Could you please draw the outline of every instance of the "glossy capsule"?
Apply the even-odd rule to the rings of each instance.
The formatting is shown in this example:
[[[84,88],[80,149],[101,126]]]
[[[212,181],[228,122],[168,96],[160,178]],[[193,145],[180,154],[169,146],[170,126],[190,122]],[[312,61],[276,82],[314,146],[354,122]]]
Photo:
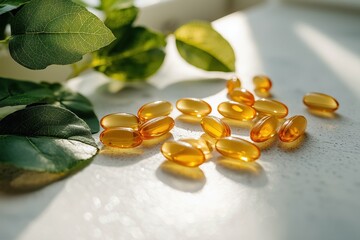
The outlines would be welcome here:
[[[232,137],[225,137],[227,138],[222,138],[217,141],[215,146],[216,146],[217,151],[224,156],[249,162],[257,160],[260,157],[261,153],[259,148],[255,145],[254,144],[243,139]]]
[[[250,92],[243,88],[235,88],[233,91],[228,94],[230,99],[237,102],[246,104],[247,105],[251,106],[253,105],[255,100],[254,95]]]
[[[276,133],[278,122],[278,120],[273,116],[263,116],[262,118],[255,123],[250,132],[250,137],[252,141],[257,142],[263,142],[273,137]]]
[[[264,99],[260,99],[254,102],[253,108],[260,113],[264,114],[265,115],[272,115],[278,118],[283,118],[287,116],[288,114],[288,109],[286,105],[280,102],[274,100]]]
[[[270,90],[272,86],[272,83],[269,77],[264,75],[258,75],[253,77],[253,81],[255,88],[255,90],[266,91],[266,92]]]
[[[217,139],[229,136],[231,135],[231,130],[229,126],[225,122],[218,118],[213,116],[206,116],[208,117],[204,117],[201,121],[201,126],[205,133],[216,139]]]
[[[170,114],[172,112],[173,108],[171,103],[167,101],[154,101],[156,102],[152,102],[145,104],[139,109],[137,114],[141,122],[147,121],[147,120],[162,116],[166,116]]]
[[[230,93],[236,88],[240,88],[241,86],[241,82],[239,78],[235,76],[234,75],[231,79],[227,80],[226,85],[228,92],[229,93]]]
[[[179,141],[186,142],[190,144],[194,147],[200,150],[206,155],[210,154],[212,152],[212,148],[210,144],[205,141],[205,140],[201,138],[197,139],[193,138],[182,138],[184,139],[179,139]]]
[[[296,115],[288,119],[281,125],[278,133],[279,135],[279,139],[284,142],[292,142],[294,141],[304,134],[307,126],[307,121],[305,117],[300,115]]]
[[[339,104],[337,100],[331,96],[326,94],[313,92],[306,94],[303,98],[303,102],[308,108],[323,111],[332,112],[336,111],[339,107]]]
[[[124,148],[132,148],[140,145],[143,141],[141,137],[139,132],[130,128],[111,128],[104,130],[100,135],[100,140],[104,145],[113,147]]]
[[[205,162],[205,157],[202,151],[194,147],[190,144],[186,142],[176,141],[167,141],[162,145],[161,150],[162,154],[169,160],[184,166],[192,167],[196,167],[200,165]]]
[[[138,117],[134,115],[129,113],[113,113],[115,114],[111,114],[104,116],[100,121],[100,126],[105,129],[112,128],[120,127],[131,128],[137,131],[139,123]]]
[[[202,117],[206,116],[211,113],[212,109],[210,105],[206,102],[203,100],[195,98],[182,98],[177,101],[176,104],[177,109],[184,114],[198,117]]]
[[[253,119],[256,115],[256,110],[252,108],[252,107],[245,104],[235,102],[227,101],[228,102],[223,102],[219,104],[217,109],[219,113],[223,116],[227,118],[238,120],[245,121]]]
[[[150,139],[161,136],[167,133],[174,127],[175,124],[174,119],[168,116],[160,116],[162,117],[158,117],[151,119],[144,123],[139,127],[139,131],[143,139]]]

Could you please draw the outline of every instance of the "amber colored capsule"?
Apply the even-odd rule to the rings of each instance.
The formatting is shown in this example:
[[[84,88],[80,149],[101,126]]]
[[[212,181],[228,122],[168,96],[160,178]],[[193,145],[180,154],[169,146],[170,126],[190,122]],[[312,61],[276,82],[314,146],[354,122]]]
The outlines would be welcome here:
[[[278,118],[282,118],[286,117],[288,113],[288,109],[286,105],[280,102],[274,100],[264,99],[258,99],[260,100],[256,100],[253,106],[253,108],[260,113],[267,115],[272,115]]]
[[[225,122],[218,118],[213,116],[206,116],[208,117],[204,117],[201,121],[201,126],[205,133],[206,133],[212,137],[217,139],[229,136],[231,135],[231,130],[229,126]]]
[[[231,100],[251,106],[253,105],[255,100],[254,95],[250,92],[243,88],[236,88],[231,92],[229,93],[229,97]]]
[[[184,114],[198,117],[202,117],[206,116],[211,113],[212,109],[210,105],[206,102],[203,100],[195,98],[182,98],[177,101],[176,104],[177,109]]]
[[[234,75],[231,79],[227,80],[226,85],[228,92],[229,93],[230,93],[236,88],[240,88],[241,86],[241,82],[239,78],[235,76]]]
[[[137,117],[135,115],[127,113],[113,113],[115,114],[110,114],[105,116],[100,120],[100,124],[104,129],[120,127],[133,128],[131,129],[137,130],[138,128],[139,121]]]
[[[245,121],[253,119],[256,115],[256,110],[252,108],[253,107],[244,104],[235,102],[227,101],[228,102],[223,102],[218,105],[218,112],[223,116],[227,118]]]
[[[253,82],[255,86],[255,90],[266,91],[266,92],[270,90],[272,86],[272,83],[269,77],[264,75],[258,75],[253,77]]]
[[[190,144],[186,142],[176,141],[167,141],[162,145],[161,150],[162,154],[169,160],[184,166],[192,167],[196,167],[200,165],[205,162],[205,157],[202,151],[194,147]]]
[[[331,96],[326,94],[313,92],[306,94],[303,98],[303,102],[308,108],[323,111],[332,112],[336,111],[339,107],[339,104],[337,100]]]
[[[172,105],[170,102],[166,101],[154,101],[156,102],[152,102],[145,104],[139,109],[137,114],[141,122],[142,121],[143,122],[156,117],[165,116],[169,115],[173,109]]]
[[[100,140],[104,145],[113,147],[124,148],[132,148],[140,145],[143,141],[141,137],[139,132],[133,129],[129,128],[124,128],[118,127],[120,128],[110,128],[103,131],[100,135]]]
[[[263,142],[273,137],[276,133],[278,122],[278,120],[273,116],[263,116],[262,118],[255,123],[250,132],[250,137],[252,141],[257,142]]]
[[[150,139],[161,136],[167,133],[174,127],[175,124],[174,119],[168,116],[161,116],[151,119],[144,123],[139,127],[139,131],[143,139]]]
[[[216,146],[217,151],[224,156],[227,157],[238,159],[249,162],[257,160],[260,156],[261,154],[260,150],[257,146],[250,142],[243,139],[232,137],[225,137],[227,138],[222,138],[217,141],[215,146]]]
[[[278,133],[279,135],[280,140],[284,142],[292,142],[294,141],[304,134],[305,131],[307,126],[307,121],[305,117],[300,115],[296,115],[288,119],[281,125]]]
[[[190,144],[194,147],[200,150],[206,155],[210,154],[212,152],[212,148],[210,144],[202,138],[198,139],[192,138],[182,138],[184,139],[179,139],[179,141],[186,142]]]

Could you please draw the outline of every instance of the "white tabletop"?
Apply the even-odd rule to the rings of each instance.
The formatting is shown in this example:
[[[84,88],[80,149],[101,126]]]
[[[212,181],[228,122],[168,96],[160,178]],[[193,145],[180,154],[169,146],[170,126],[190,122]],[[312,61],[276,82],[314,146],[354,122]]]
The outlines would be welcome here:
[[[286,149],[277,142],[263,151],[255,173],[229,169],[219,164],[219,155],[215,154],[213,158],[195,170],[184,171],[189,177],[178,177],[165,170],[175,166],[163,166],[164,158],[159,151],[161,143],[143,145],[131,152],[103,149],[90,166],[70,177],[34,192],[20,195],[0,195],[0,240],[20,239],[24,240],[61,239],[152,239],[199,239],[203,240],[238,239],[296,240],[301,239],[351,240],[360,239],[360,146],[359,142],[360,130],[360,16],[349,13],[280,5],[264,5],[244,12],[235,13],[217,21],[213,24],[235,48],[237,59],[237,74],[241,77],[244,87],[252,90],[251,77],[256,74],[265,73],[273,79],[272,93],[275,99],[285,102],[290,110],[290,115],[301,114],[308,119],[307,134],[298,148],[292,150]],[[111,112],[135,112],[144,103],[160,99],[173,102],[182,97],[198,97],[209,101],[215,109],[218,103],[227,98],[222,78],[229,75],[218,73],[207,73],[189,66],[177,55],[172,39],[169,39],[168,56],[160,72],[150,79],[148,85],[134,89],[129,89],[113,94],[107,92],[107,79],[96,73],[89,73],[70,82],[71,87],[84,93],[94,103],[96,112],[100,117]],[[321,118],[310,114],[302,103],[302,96],[309,91],[325,92],[336,97],[340,103],[340,108],[334,118]],[[201,136],[200,125],[185,123],[177,119],[171,138]],[[234,134],[248,138],[249,129],[232,126]],[[171,115],[176,118],[180,112],[174,111]],[[99,142],[97,133],[93,137]]]

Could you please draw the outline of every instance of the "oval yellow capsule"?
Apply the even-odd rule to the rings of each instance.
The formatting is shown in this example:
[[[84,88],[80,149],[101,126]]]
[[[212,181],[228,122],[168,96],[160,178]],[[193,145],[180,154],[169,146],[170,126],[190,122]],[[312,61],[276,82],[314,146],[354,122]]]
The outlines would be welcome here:
[[[300,115],[296,115],[286,120],[281,126],[278,133],[279,135],[280,140],[284,142],[292,142],[294,141],[304,134],[307,126],[307,121],[305,117]]]
[[[212,109],[210,105],[206,102],[203,100],[195,98],[182,98],[177,101],[176,106],[178,110],[184,114],[198,117],[202,117],[206,116],[211,113]]]
[[[253,108],[260,113],[267,115],[272,115],[278,118],[282,118],[286,117],[288,113],[288,109],[286,105],[280,102],[274,100],[264,99],[258,99],[260,100],[256,100],[253,106]]]
[[[250,92],[243,88],[236,88],[231,92],[229,93],[229,97],[231,100],[251,106],[253,105],[255,100],[254,95]]]
[[[100,126],[105,129],[112,128],[120,127],[131,128],[137,131],[139,123],[138,117],[134,115],[129,113],[113,113],[115,114],[111,114],[104,116],[100,121]]]
[[[253,77],[253,81],[255,88],[255,90],[265,91],[269,91],[271,89],[272,85],[272,83],[269,77],[264,75],[258,75]]]
[[[253,119],[256,115],[256,110],[252,108],[252,107],[245,104],[235,102],[227,101],[228,102],[223,102],[218,105],[218,112],[223,116],[227,118],[245,121]]]
[[[204,117],[201,121],[201,126],[205,133],[206,133],[212,137],[217,139],[229,136],[231,135],[231,130],[229,126],[225,122],[218,118],[213,116],[206,116],[208,117]]]
[[[173,109],[173,108],[171,103],[167,101],[154,101],[156,102],[152,102],[145,104],[139,109],[137,114],[139,118],[142,122],[152,119],[156,117],[165,116],[169,115]]]
[[[273,116],[265,116],[255,123],[250,132],[250,137],[252,141],[257,142],[263,142],[273,137],[276,133],[278,122],[278,120]]]
[[[326,94],[313,92],[306,94],[303,98],[303,103],[308,107],[312,109],[316,109],[316,110],[332,112],[336,111],[339,108],[339,104],[337,100],[331,96]]]
[[[179,139],[179,141],[186,142],[190,144],[194,147],[200,150],[206,155],[210,154],[212,152],[212,148],[210,144],[207,143],[204,139],[200,138],[201,139],[189,138],[182,138],[184,139]]]
[[[174,127],[175,124],[174,119],[168,116],[160,116],[162,117],[158,117],[151,119],[140,126],[139,131],[143,139],[150,139],[161,136],[167,133]]]
[[[227,80],[226,85],[228,92],[229,93],[230,93],[236,88],[240,88],[241,86],[241,82],[239,78],[235,76],[234,75],[231,79]]]
[[[224,156],[227,157],[238,159],[249,162],[257,160],[260,157],[261,153],[259,148],[255,145],[254,144],[243,139],[232,137],[225,137],[227,138],[222,138],[217,141],[215,146],[216,146],[217,151]]]
[[[100,140],[104,145],[113,147],[124,148],[132,148],[140,145],[143,141],[138,131],[134,130],[130,128],[124,128],[118,127],[120,128],[110,128],[103,131],[100,135]]]
[[[205,162],[205,157],[202,151],[194,147],[190,144],[186,142],[174,141],[167,141],[162,145],[161,150],[162,154],[169,160],[184,166],[192,167],[196,167],[200,165]]]

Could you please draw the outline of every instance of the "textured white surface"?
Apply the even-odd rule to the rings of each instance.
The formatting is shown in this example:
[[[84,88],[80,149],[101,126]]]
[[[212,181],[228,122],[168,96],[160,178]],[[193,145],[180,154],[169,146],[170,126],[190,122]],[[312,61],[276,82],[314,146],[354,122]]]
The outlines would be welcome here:
[[[32,193],[20,195],[0,195],[0,240],[21,239],[25,240],[60,239],[200,239],[208,240],[227,239],[302,239],[351,240],[360,239],[360,192],[359,99],[360,17],[350,14],[280,6],[265,5],[243,13],[236,13],[215,22],[215,27],[229,40],[236,50],[238,73],[247,89],[252,89],[250,78],[255,74],[266,73],[273,78],[274,87],[272,91],[274,98],[287,103],[291,115],[302,114],[308,118],[307,135],[299,148],[290,151],[281,148],[278,142],[262,152],[262,157],[258,162],[262,170],[257,174],[228,170],[217,163],[218,155],[191,174],[203,175],[202,179],[196,181],[176,177],[161,169],[164,159],[159,152],[160,144],[144,146],[130,153],[114,152],[103,149],[90,166],[73,176]],[[150,85],[136,89],[127,89],[117,94],[106,93],[106,79],[93,72],[69,83],[72,87],[82,92],[92,100],[99,116],[114,112],[134,112],[145,102],[162,99],[174,102],[181,97],[198,97],[207,99],[213,106],[225,99],[224,81],[218,78],[225,75],[205,73],[187,65],[176,55],[173,44],[168,45],[169,54],[161,71],[149,81]],[[336,97],[341,105],[334,119],[321,118],[308,114],[301,101],[303,95],[310,91],[325,92]],[[171,137],[176,138],[201,135],[200,126],[177,121]],[[247,136],[249,131],[245,128],[232,127],[236,135]],[[172,116],[179,116],[175,110]],[[93,136],[98,142],[98,134]]]

